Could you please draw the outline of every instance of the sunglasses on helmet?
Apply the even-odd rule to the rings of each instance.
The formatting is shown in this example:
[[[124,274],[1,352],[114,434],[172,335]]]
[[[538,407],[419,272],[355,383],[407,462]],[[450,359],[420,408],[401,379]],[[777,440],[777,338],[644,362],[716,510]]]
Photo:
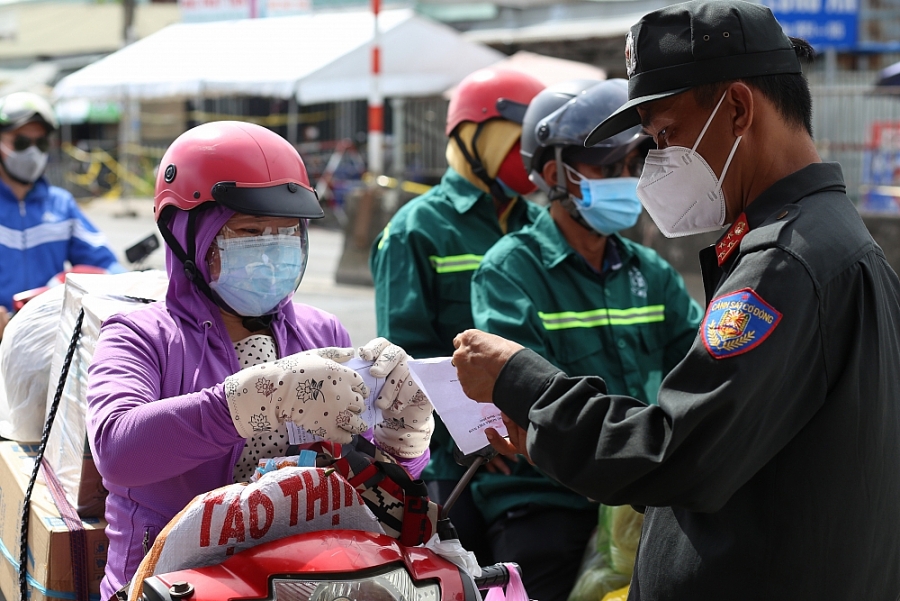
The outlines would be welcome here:
[[[33,138],[20,134],[15,136],[12,144],[15,151],[24,151],[34,144],[41,152],[47,152],[49,148],[49,137],[45,135],[37,138]]]

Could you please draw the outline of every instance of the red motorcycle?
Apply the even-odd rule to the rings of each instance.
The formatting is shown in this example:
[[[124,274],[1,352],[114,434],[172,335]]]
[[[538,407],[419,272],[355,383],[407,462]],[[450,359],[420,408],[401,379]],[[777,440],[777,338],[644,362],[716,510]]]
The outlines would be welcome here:
[[[482,575],[474,579],[453,563],[422,546],[406,547],[388,535],[350,530],[303,533],[263,544],[238,553],[218,565],[177,571],[144,579],[142,601],[221,601],[233,599],[292,601],[481,601],[479,590],[504,586],[510,581],[510,569],[519,569],[515,564],[498,564],[482,569]],[[454,501],[480,466],[493,456],[489,446],[478,453],[466,458],[469,468],[454,490],[441,512],[437,530],[442,541],[457,537],[447,516]]]
[[[143,582],[143,601],[170,601],[189,598],[204,601],[235,599],[251,599],[287,601],[472,601],[482,599],[476,590],[505,585],[509,579],[508,568],[502,564],[482,569],[482,576],[473,580],[463,574],[456,565],[421,547],[404,548],[394,539],[385,535],[352,531],[328,531],[301,534],[248,549],[215,566],[174,572],[152,577]]]

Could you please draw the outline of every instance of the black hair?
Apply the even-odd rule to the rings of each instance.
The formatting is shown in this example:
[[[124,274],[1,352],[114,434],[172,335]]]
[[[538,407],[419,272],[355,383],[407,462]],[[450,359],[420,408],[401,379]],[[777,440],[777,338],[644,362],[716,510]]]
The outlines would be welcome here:
[[[541,173],[546,163],[554,159],[554,148],[551,146],[541,146],[536,149],[538,156],[537,161],[535,164],[535,170],[537,173]]]
[[[812,137],[812,100],[807,80],[802,73],[756,76],[736,80],[756,89],[767,99],[774,104],[782,118],[790,125],[804,128],[808,134]],[[712,109],[721,97],[722,89],[733,81],[727,81],[698,86],[692,89],[696,101],[701,108]],[[806,40],[790,37],[794,50],[800,60],[806,62],[811,62],[816,55],[812,47]]]

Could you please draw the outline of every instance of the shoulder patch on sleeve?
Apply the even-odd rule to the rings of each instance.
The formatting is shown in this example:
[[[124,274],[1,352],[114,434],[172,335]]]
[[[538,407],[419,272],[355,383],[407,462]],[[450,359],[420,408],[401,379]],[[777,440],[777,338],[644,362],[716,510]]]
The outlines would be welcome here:
[[[762,343],[774,330],[783,315],[767,303],[752,288],[745,288],[711,300],[701,326],[701,336],[708,352],[716,359],[722,359],[742,354],[751,350]]]

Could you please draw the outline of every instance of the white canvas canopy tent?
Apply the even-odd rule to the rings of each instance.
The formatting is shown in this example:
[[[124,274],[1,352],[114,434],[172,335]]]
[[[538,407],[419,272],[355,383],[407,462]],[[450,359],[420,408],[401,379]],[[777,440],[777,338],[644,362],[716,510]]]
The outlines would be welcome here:
[[[491,66],[492,68],[516,71],[533,76],[546,86],[552,85],[575,79],[581,79],[606,80],[606,70],[585,63],[542,55],[523,50],[504,58]],[[457,86],[455,85],[444,91],[443,96],[447,99],[451,98]]]
[[[365,99],[369,94],[370,45],[374,32],[373,15],[367,11],[342,11],[286,17],[171,25],[62,79],[53,90],[58,99],[80,98],[121,100],[212,97],[230,95],[264,96],[288,99],[293,96],[300,105]],[[470,72],[499,61],[504,55],[478,43],[465,41],[455,30],[417,15],[409,9],[383,11],[380,18],[382,69],[380,88],[385,97],[419,97],[439,95]]]

